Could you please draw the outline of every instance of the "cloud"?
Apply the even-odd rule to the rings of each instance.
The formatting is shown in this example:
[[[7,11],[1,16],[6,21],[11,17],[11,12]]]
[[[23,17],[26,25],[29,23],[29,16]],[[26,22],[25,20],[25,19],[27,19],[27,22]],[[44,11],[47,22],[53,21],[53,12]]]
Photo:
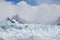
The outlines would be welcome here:
[[[0,21],[2,21],[6,19],[8,17],[10,17],[16,13],[16,12],[15,9],[16,11],[16,6],[11,4],[11,2],[7,2],[4,0],[0,0]]]
[[[17,7],[18,5],[17,10],[17,12],[21,18],[25,19],[26,20],[31,23],[37,23],[50,24],[55,22],[60,15],[60,10],[59,12],[60,8],[60,5],[52,4],[44,4],[46,3],[39,5],[41,6],[31,6],[25,2],[23,1],[19,3],[18,3]]]
[[[51,24],[55,22],[60,15],[60,10],[59,12],[60,8],[60,5],[52,4],[50,4],[44,3],[38,6],[32,6],[23,1],[20,2],[16,5],[12,5],[10,2],[0,1],[0,21],[4,20],[8,17],[12,17],[13,15],[17,14],[23,19],[31,23],[38,23],[47,24]]]

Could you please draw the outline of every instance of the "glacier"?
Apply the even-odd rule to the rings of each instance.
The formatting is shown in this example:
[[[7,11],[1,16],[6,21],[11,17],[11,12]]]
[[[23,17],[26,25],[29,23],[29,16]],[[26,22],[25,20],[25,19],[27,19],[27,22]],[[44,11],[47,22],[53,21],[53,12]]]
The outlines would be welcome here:
[[[4,22],[0,22],[0,40],[60,40],[60,26],[58,25],[54,25],[40,24],[20,24],[22,23],[18,24],[16,23],[12,23],[9,21],[4,21],[6,22],[2,21]]]

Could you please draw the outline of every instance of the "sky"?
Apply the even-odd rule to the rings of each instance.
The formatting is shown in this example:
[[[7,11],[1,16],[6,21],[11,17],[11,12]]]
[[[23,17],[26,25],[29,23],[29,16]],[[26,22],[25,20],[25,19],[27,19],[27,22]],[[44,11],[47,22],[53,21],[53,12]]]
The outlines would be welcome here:
[[[58,0],[22,0],[24,1],[20,0],[22,1],[18,0],[12,0],[14,1],[10,0],[8,1],[6,0],[0,0],[0,21],[4,20],[8,17],[10,17],[10,18],[14,15],[18,14],[21,18],[31,23],[36,23],[47,24],[51,24],[55,23],[58,18],[59,16],[60,18],[60,2],[59,4],[60,1]]]
[[[60,0],[7,0],[5,1],[9,1],[15,4],[20,3],[18,2],[24,1],[33,6],[34,6],[38,5],[42,3],[46,3],[50,4],[48,3],[60,4]]]
[[[35,1],[37,0],[7,0],[5,1],[9,1],[15,4],[20,3],[18,2],[24,1],[33,6],[37,5],[39,4]]]

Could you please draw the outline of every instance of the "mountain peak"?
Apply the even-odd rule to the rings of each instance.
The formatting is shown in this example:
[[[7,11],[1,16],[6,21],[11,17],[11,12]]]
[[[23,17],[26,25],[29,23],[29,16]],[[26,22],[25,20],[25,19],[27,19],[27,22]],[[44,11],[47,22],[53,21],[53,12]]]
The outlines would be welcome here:
[[[6,20],[11,21],[9,22],[16,23],[16,22],[19,23],[23,23],[21,24],[27,23],[29,23],[18,16],[20,15],[15,14],[17,15],[15,15],[11,18],[8,17]]]

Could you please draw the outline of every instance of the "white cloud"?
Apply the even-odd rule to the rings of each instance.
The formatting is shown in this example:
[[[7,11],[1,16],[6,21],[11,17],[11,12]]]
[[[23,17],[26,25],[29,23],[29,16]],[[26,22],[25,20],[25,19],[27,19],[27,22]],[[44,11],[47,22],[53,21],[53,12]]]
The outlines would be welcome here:
[[[47,24],[50,23],[50,24],[56,21],[57,19],[60,15],[60,10],[59,12],[60,8],[60,5],[50,4],[51,5],[47,4],[44,4],[46,3],[39,5],[41,6],[32,6],[23,1],[19,3],[16,5],[12,5],[10,2],[0,1],[0,21],[3,20],[5,20],[6,17],[10,17],[16,14],[17,13],[21,18],[26,20],[27,21],[31,23],[43,23]]]
[[[60,15],[60,10],[59,12],[60,8],[60,5],[50,4],[52,5],[46,4],[42,4],[39,6],[31,6],[27,4],[27,3],[22,1],[22,2],[19,3],[17,9],[18,7],[17,11],[21,18],[22,18],[28,21],[28,22],[35,23],[51,23],[55,22]]]
[[[15,12],[16,8],[16,6],[11,4],[10,2],[7,2],[3,0],[1,0],[0,3],[0,21],[2,21],[6,19],[6,18],[10,16],[10,17],[15,14],[16,10]]]

